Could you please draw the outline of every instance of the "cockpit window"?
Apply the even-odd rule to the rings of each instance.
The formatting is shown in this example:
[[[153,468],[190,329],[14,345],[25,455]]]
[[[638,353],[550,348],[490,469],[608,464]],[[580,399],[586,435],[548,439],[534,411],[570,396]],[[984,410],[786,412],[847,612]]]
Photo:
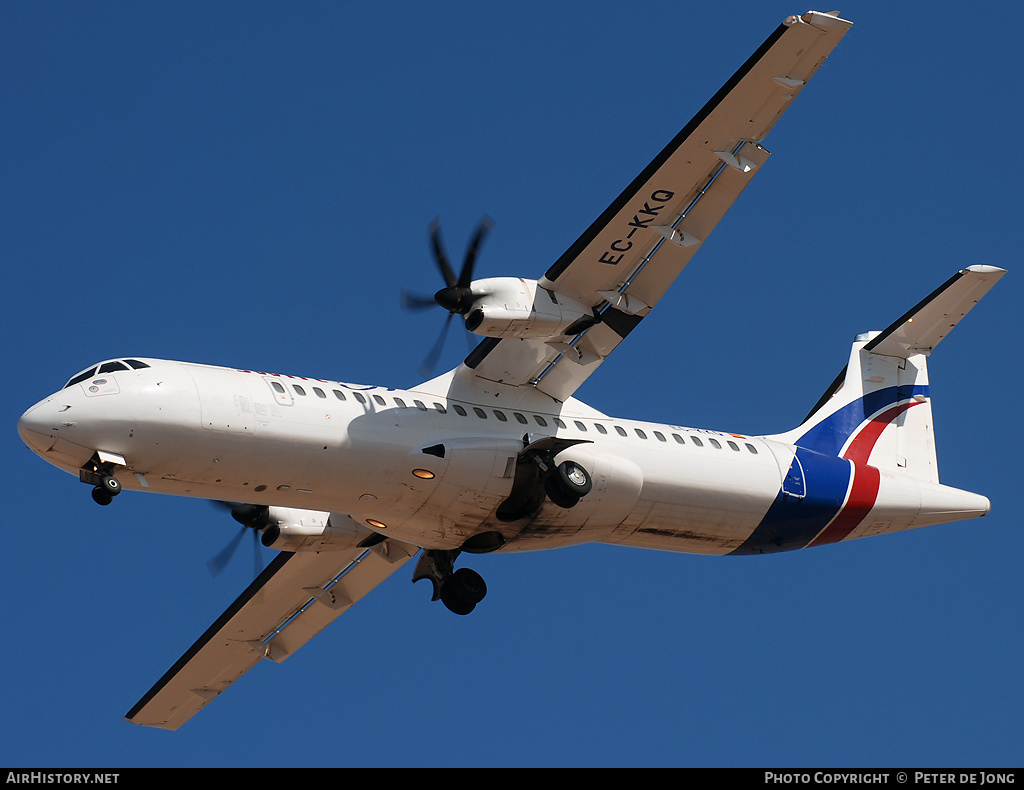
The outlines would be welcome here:
[[[151,367],[147,363],[133,359],[120,360],[114,360],[103,363],[98,366],[94,366],[70,379],[63,387],[67,388],[75,384],[83,382],[91,378],[95,375],[133,369],[137,370]]]
[[[64,388],[66,388],[78,383],[82,382],[92,377],[96,373],[96,368],[95,366],[75,376],[67,382]]]

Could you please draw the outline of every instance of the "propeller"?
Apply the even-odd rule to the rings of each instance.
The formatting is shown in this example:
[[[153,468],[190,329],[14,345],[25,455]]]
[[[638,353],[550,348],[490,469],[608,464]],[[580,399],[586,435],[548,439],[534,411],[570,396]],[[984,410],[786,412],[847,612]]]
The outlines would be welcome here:
[[[254,554],[254,575],[258,576],[262,569],[263,563],[260,548],[260,530],[265,530],[264,539],[271,535],[271,530],[276,531],[280,528],[271,520],[268,506],[214,501],[217,506],[230,509],[232,517],[243,527],[221,551],[207,562],[211,575],[218,576],[234,556],[247,530],[252,530]]]
[[[445,250],[441,237],[439,220],[433,220],[429,232],[432,251],[445,285],[431,297],[415,294],[402,289],[402,307],[410,311],[418,311],[438,306],[447,310],[449,314],[438,338],[420,369],[421,373],[428,374],[434,368],[441,354],[450,325],[452,317],[456,315],[466,316],[472,309],[476,297],[472,293],[473,271],[481,245],[493,226],[493,221],[488,217],[483,217],[469,243],[459,274],[455,274]]]

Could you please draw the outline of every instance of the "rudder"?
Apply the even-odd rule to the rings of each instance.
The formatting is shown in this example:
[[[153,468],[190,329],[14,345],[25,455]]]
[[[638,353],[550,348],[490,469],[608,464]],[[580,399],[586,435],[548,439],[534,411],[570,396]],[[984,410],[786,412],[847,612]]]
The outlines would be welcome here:
[[[927,356],[1006,271],[993,266],[973,266],[960,271],[885,330],[861,335],[854,342],[847,365],[797,429],[770,438],[828,455],[835,455],[883,470],[900,472],[928,482],[939,483],[928,379]]]

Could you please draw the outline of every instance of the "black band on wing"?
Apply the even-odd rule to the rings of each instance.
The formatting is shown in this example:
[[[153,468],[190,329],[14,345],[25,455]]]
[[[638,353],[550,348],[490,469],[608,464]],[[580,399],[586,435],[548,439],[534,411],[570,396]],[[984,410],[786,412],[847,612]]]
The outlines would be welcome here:
[[[788,28],[784,23],[778,27],[732,77],[679,133],[671,141],[664,149],[633,181],[572,246],[550,267],[545,276],[549,282],[554,282],[582,252],[625,205],[634,198],[643,186],[733,89],[760,60]]]
[[[614,308],[608,308],[601,315],[602,323],[608,326],[622,338],[624,338],[642,321],[642,316],[636,315],[631,315],[620,311]]]

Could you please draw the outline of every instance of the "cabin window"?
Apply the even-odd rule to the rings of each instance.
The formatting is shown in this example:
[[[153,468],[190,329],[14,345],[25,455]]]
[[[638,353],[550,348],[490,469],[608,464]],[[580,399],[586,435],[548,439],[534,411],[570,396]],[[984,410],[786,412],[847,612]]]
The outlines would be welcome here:
[[[601,424],[596,422],[595,426],[596,430],[602,435],[607,434],[607,429]]]
[[[691,441],[698,447],[702,447],[703,445],[702,441],[697,437],[691,435]]]
[[[647,437],[644,431],[638,428],[634,429],[637,436],[642,439],[647,439]]]
[[[665,442],[666,440],[665,436],[661,433],[657,431],[654,431],[654,434],[658,441]]]
[[[586,432],[587,430],[586,426],[583,423],[579,421],[574,421],[575,424],[578,429],[582,432]]]
[[[355,399],[360,403],[365,405],[367,402],[365,397],[361,393],[357,392],[354,395]]]
[[[507,422],[507,417],[500,411],[494,410],[494,414],[498,420],[503,422]]]
[[[380,405],[386,405],[384,398],[379,395],[374,395],[372,396],[375,402],[379,404]]]
[[[521,424],[527,424],[527,418],[520,413],[514,412],[514,415],[517,421]]]
[[[751,444],[748,443],[745,445],[749,451],[753,454],[757,454],[758,451],[757,451],[756,447]]]
[[[620,436],[625,437],[627,436],[627,433],[624,428],[623,428],[619,426],[614,426],[615,430]]]
[[[333,392],[336,398],[341,401],[345,401],[346,397],[343,392],[342,392],[338,390],[333,390]]]
[[[547,423],[544,418],[539,415],[534,415],[534,418],[538,425],[546,427]]]
[[[565,428],[567,427],[565,423],[559,418],[554,416],[553,421],[555,422],[556,426],[561,428]]]
[[[305,397],[306,393],[302,386],[298,385],[292,385],[294,390],[297,394]]]
[[[679,444],[684,444],[684,440],[683,439],[680,435],[673,433],[672,436],[675,441]]]
[[[738,452],[739,451],[739,447],[738,446],[735,442],[731,441],[727,441],[727,443],[731,449]]]
[[[400,398],[395,397],[397,398],[394,398],[395,402],[399,407],[400,408],[407,408],[407,407],[404,401]]]
[[[446,413],[446,409],[445,408],[442,404],[434,402],[436,403],[432,404],[434,405],[435,410],[442,414]]]
[[[414,400],[414,405],[415,403],[416,408],[422,411],[427,411],[427,408],[423,402],[419,400]]]
[[[713,438],[710,438],[709,440],[713,447],[717,449],[722,449],[722,447],[719,441]]]
[[[474,411],[477,416],[482,419],[487,419],[486,412],[482,408],[478,407],[474,407]]]
[[[313,387],[313,390],[316,396],[320,398],[326,398],[326,395],[322,389],[318,387]]]
[[[285,389],[283,385],[277,381],[273,381],[271,384],[272,388],[277,392],[281,394],[285,394]]]
[[[454,411],[461,416],[467,416],[466,410],[461,406],[457,404],[454,404],[453,407]]]

